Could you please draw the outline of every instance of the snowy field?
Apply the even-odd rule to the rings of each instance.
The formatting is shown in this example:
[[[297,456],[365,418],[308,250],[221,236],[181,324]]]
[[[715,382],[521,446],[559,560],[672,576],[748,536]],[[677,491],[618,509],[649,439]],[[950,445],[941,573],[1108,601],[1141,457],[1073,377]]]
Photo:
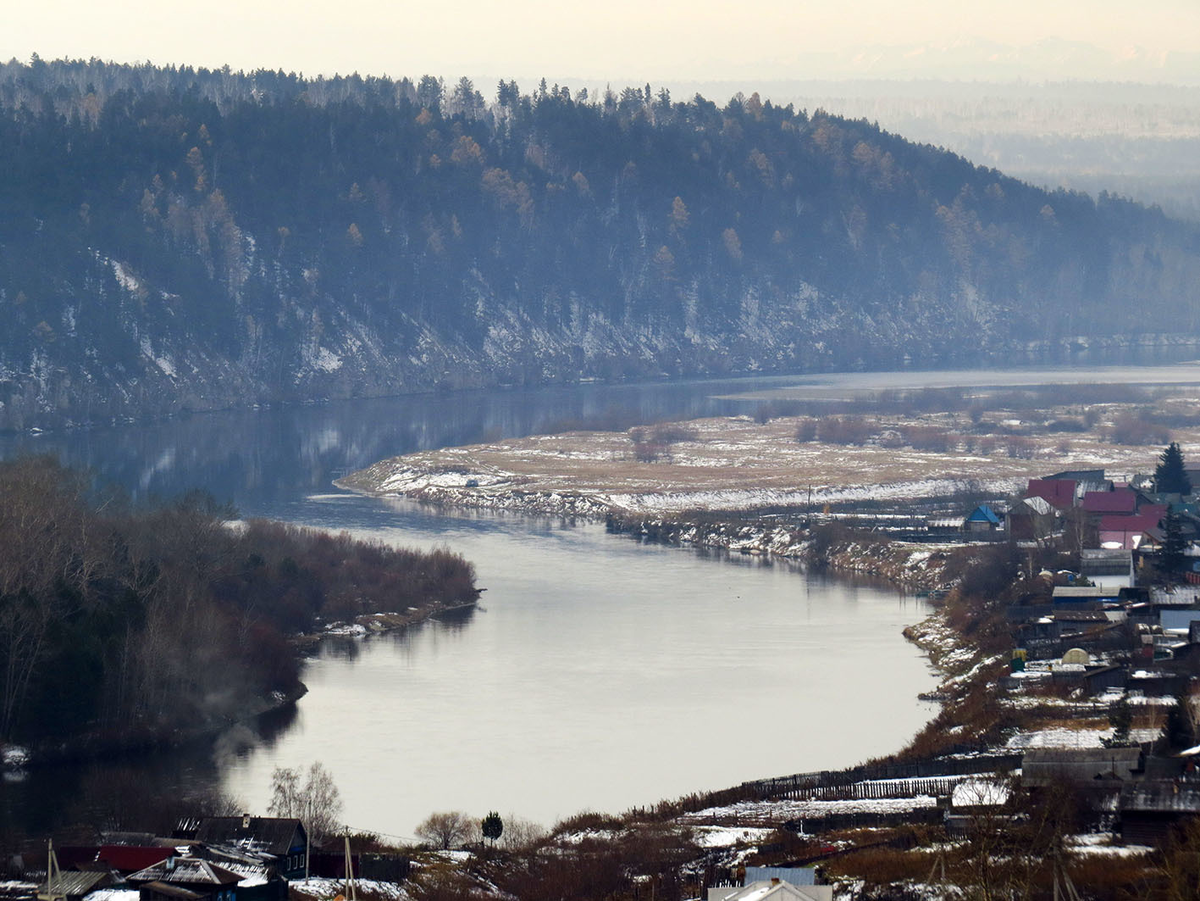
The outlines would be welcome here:
[[[1103,467],[1117,480],[1152,469],[1162,444],[1132,445],[1111,443],[1111,421],[1130,411],[1121,405],[1101,405],[1105,411],[1088,432],[1038,434],[1041,424],[994,413],[995,426],[1017,435],[978,437],[968,414],[926,414],[915,417],[864,416],[870,436],[863,445],[847,445],[797,440],[796,432],[805,417],[781,417],[762,424],[746,416],[709,418],[618,432],[572,432],[418,453],[383,461],[341,481],[344,486],[373,494],[405,496],[437,504],[598,517],[613,509],[656,516],[690,510],[742,510],[766,506],[821,507],[825,504],[852,501],[893,501],[949,495],[964,491],[993,496],[1010,495],[1029,478],[1064,469]],[[903,443],[912,428],[942,430],[951,436],[945,450],[919,450]],[[1172,431],[1186,453],[1200,451],[1200,427]],[[1039,411],[1040,421],[1082,415],[1078,408]],[[1183,397],[1163,403],[1178,413]]]

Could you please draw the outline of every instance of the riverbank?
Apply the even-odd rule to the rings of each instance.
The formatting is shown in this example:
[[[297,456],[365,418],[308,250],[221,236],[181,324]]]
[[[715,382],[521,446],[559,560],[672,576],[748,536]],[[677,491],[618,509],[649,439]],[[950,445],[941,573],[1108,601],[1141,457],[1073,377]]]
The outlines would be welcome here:
[[[655,543],[720,549],[735,553],[793,559],[810,566],[845,575],[867,576],[882,579],[907,590],[931,590],[943,587],[945,569],[955,546],[950,544],[915,544],[888,540],[879,536],[829,523],[811,527],[783,524],[776,520],[717,516],[668,518],[663,516],[647,517],[623,513],[610,513],[605,521],[608,531]]]
[[[1111,384],[1023,384],[1018,388],[997,388],[951,373],[934,387],[869,392],[863,389],[780,388],[725,399],[758,406],[754,415],[710,417],[635,427],[622,431],[570,431],[418,452],[383,460],[338,479],[339,487],[374,496],[401,496],[440,507],[598,518],[612,515],[675,518],[691,514],[785,509],[804,516],[852,506],[901,508],[933,501],[1010,495],[1030,478],[1054,469],[1082,469],[1102,465],[1117,473],[1147,472],[1168,436],[1186,447],[1200,444],[1192,393],[1182,386]],[[956,387],[955,375],[971,387]]]
[[[256,698],[242,709],[237,716],[197,724],[189,728],[176,727],[164,729],[126,727],[119,730],[96,732],[60,739],[36,741],[23,744],[0,745],[0,774],[9,779],[20,778],[22,772],[32,767],[48,767],[127,758],[168,752],[190,744],[213,739],[235,727],[247,725],[295,705],[309,690],[302,681],[291,692],[277,691]]]

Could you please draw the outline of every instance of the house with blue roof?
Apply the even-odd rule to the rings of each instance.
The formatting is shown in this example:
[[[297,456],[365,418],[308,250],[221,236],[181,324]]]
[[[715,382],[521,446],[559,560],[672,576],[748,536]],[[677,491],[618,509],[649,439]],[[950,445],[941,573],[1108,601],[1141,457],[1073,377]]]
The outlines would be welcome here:
[[[1004,528],[1004,522],[1002,516],[995,512],[988,504],[980,504],[966,518],[963,525],[964,532],[971,533],[989,533],[1002,532]]]

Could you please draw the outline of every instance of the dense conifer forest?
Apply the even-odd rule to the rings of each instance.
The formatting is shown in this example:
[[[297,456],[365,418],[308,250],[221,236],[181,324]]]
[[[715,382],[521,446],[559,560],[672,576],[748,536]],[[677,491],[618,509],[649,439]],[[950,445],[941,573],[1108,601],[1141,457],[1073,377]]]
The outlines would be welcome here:
[[[262,710],[301,691],[299,654],[291,638],[324,622],[345,621],[367,613],[460,606],[477,598],[472,567],[454,553],[399,550],[269,521],[230,522],[234,513],[201,493],[149,506],[134,507],[118,493],[93,488],[81,473],[63,468],[51,458],[29,456],[0,465],[0,740],[46,744],[66,739],[71,753],[121,748],[205,731]]]
[[[592,96],[557,85],[443,83],[437,79],[323,78],[38,59],[0,66],[0,317],[0,427],[92,422],[259,402],[296,401],[460,387],[617,378],[957,363],[1009,359],[1035,342],[1124,341],[1145,334],[1197,334],[1200,230],[1114,196],[1044,192],[933,147],[913,144],[870,123],[738,95],[721,105],[698,95],[682,101],[647,85]]]

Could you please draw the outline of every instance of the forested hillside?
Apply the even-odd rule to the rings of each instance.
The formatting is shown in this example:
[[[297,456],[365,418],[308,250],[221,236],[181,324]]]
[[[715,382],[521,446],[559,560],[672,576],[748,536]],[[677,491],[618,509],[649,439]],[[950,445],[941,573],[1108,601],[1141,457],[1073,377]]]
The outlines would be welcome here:
[[[466,386],[688,374],[939,364],[1009,356],[1032,341],[1197,332],[1200,232],[1116,197],[1040,191],[929,146],[915,145],[870,124],[738,96],[722,106],[698,96],[682,103],[647,86],[594,97],[543,84],[529,93],[503,81],[487,98],[471,84],[350,77],[306,80],[292,75],[36,61],[0,67],[0,428],[104,420],[259,402],[331,398]]]

